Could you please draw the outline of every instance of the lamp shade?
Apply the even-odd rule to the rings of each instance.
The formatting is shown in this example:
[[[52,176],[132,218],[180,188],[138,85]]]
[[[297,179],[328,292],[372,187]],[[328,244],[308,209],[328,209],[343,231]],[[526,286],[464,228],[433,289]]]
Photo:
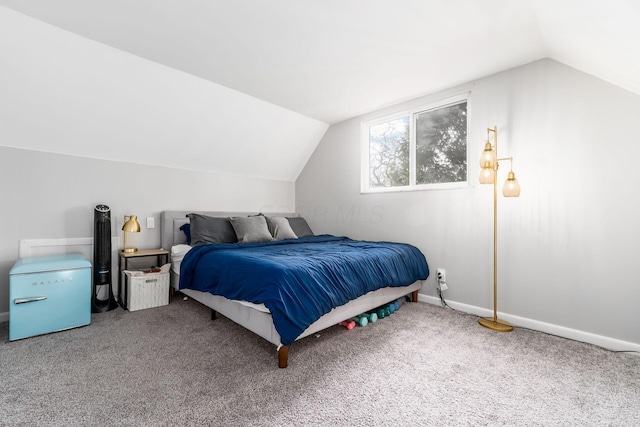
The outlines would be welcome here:
[[[126,236],[127,232],[136,232],[134,233],[140,232],[141,228],[137,220],[137,216],[135,215],[128,216],[130,219],[126,220],[127,216],[125,214],[125,222],[122,228],[123,232],[124,245],[123,250],[124,253],[130,253],[137,252],[137,248],[127,248],[126,240]]]
[[[520,194],[520,186],[517,180],[516,180],[514,172],[510,171],[504,185],[502,189],[503,196],[508,197],[518,197]]]
[[[495,165],[496,159],[496,153],[491,144],[491,143],[487,141],[484,149],[481,154],[480,158],[479,163],[482,168],[487,168],[486,163],[489,162],[489,167],[493,169]]]
[[[126,232],[140,232],[141,228],[140,225],[137,220],[137,216],[135,215],[131,215],[127,221],[123,224],[122,230]]]
[[[494,168],[490,165],[489,161],[486,161],[483,166],[481,170],[479,178],[479,182],[482,184],[493,184],[495,179],[495,172]]]

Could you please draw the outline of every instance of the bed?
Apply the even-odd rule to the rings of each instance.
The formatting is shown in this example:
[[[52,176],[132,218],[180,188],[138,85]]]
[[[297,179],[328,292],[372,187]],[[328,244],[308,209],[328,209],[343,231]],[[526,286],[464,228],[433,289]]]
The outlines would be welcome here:
[[[260,252],[259,258],[272,251],[272,244],[278,251],[287,250],[292,246],[295,251],[304,250],[324,244],[344,244],[361,253],[360,242],[340,237],[330,236],[308,236],[290,241],[285,239],[277,242],[219,245],[198,245],[193,247],[186,245],[187,238],[182,228],[191,221],[186,215],[191,213],[216,218],[243,218],[252,215],[245,212],[165,211],[162,215],[162,247],[172,251],[171,287],[212,309],[212,320],[218,313],[255,333],[276,346],[279,368],[287,368],[289,348],[293,341],[303,338],[357,315],[374,309],[389,302],[407,296],[415,303],[423,281],[428,275],[428,267],[424,260],[424,267],[420,267],[420,278],[409,283],[395,284],[356,294],[350,296],[348,301],[331,307],[327,312],[318,316],[310,324],[302,323],[301,331],[283,328],[282,311],[286,312],[287,308],[280,310],[279,302],[269,299],[263,303],[239,299],[231,299],[208,291],[204,274],[209,274],[201,266],[196,275],[197,260],[211,256],[217,256],[246,250],[245,246]],[[299,216],[294,213],[263,213],[264,217],[290,218],[290,222]],[[237,251],[230,251],[241,246]]]

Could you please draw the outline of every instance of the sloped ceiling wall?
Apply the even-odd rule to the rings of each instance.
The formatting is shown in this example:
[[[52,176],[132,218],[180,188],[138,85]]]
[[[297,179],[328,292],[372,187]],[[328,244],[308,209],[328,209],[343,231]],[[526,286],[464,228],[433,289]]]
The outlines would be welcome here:
[[[327,124],[214,83],[87,39],[0,6],[0,145],[87,157],[294,182],[327,128]]]
[[[475,0],[331,0],[315,1],[281,0],[258,1],[254,0],[212,1],[186,0],[111,0],[106,2],[78,0],[0,0],[0,4],[82,36],[245,93],[327,123],[335,123],[399,101],[468,81],[542,58],[544,53],[535,15],[528,1],[495,0],[479,2]]]
[[[87,1],[81,0],[1,0],[0,65],[11,78],[0,81],[0,108],[5,114],[0,144],[119,160],[293,181],[328,126],[375,110],[548,57],[640,94],[640,55],[635,54],[640,43],[640,2],[633,0],[611,2],[575,0],[365,0],[306,2],[295,0],[254,1],[142,0]]]
[[[621,0],[613,2],[594,0],[533,0],[532,4],[544,47],[546,56],[553,59],[635,93],[640,95],[640,26],[637,22],[640,18],[640,3],[636,0]]]

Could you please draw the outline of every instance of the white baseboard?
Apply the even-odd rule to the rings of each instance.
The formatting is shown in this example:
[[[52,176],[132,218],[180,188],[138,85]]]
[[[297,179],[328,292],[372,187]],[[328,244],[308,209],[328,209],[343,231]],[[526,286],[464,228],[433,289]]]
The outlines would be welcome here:
[[[511,323],[517,327],[522,327],[566,338],[591,344],[610,350],[617,351],[629,351],[640,352],[640,344],[620,340],[573,329],[547,323],[531,319],[506,314],[499,312],[499,318],[503,319]],[[493,311],[488,309],[447,300],[447,304],[454,309],[467,313],[481,317],[493,317]],[[422,294],[418,294],[418,300],[424,302],[440,306],[441,302],[439,298]],[[0,313],[0,323],[9,321],[9,312]]]
[[[640,344],[620,340],[560,326],[531,319],[498,312],[498,317],[512,324],[516,327],[522,327],[562,337],[595,345],[608,350],[619,351],[629,351],[640,352]],[[450,307],[463,312],[481,317],[493,317],[493,310],[483,308],[453,301],[445,300]],[[441,302],[439,298],[422,294],[419,294],[417,300],[440,306]]]

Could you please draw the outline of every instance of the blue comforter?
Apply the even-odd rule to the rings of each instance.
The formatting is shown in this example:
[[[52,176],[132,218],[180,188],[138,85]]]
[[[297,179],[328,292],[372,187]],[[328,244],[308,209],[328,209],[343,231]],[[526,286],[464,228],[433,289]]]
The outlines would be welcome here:
[[[208,292],[235,300],[242,300],[265,305],[271,312],[275,328],[279,334],[283,345],[289,345],[310,325],[329,311],[378,288],[406,286],[428,277],[429,269],[424,255],[414,246],[398,243],[357,241],[344,237],[321,235],[279,241],[243,244],[207,244],[194,247],[185,256],[181,265],[180,287]]]

